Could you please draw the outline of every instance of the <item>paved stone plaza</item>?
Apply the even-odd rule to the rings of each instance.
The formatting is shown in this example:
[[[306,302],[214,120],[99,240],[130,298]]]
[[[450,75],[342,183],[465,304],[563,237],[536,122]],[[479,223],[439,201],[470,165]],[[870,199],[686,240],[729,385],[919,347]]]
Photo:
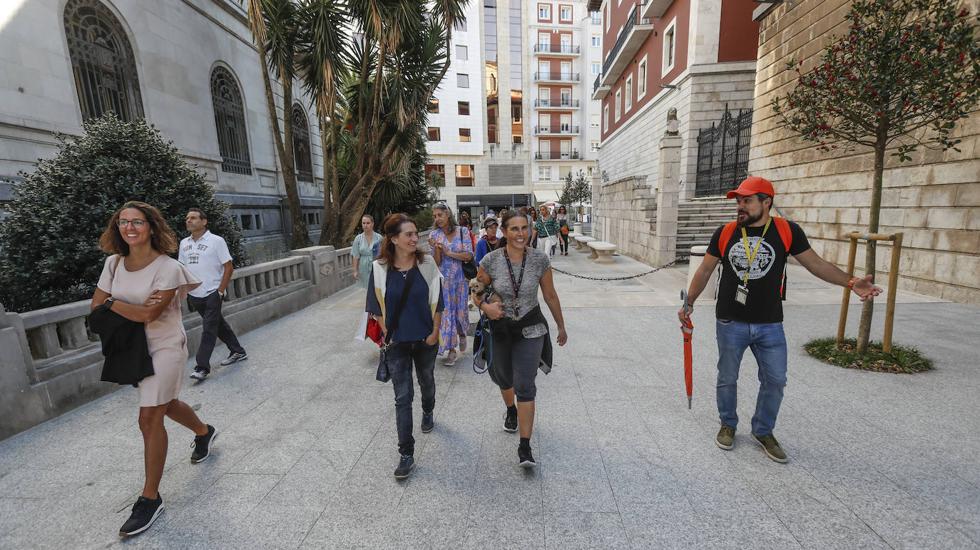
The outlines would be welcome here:
[[[170,456],[161,490],[167,509],[149,532],[124,542],[116,535],[141,487],[142,459],[134,390],[128,388],[0,443],[0,548],[277,548],[974,548],[980,546],[980,379],[976,357],[980,308],[933,302],[900,292],[895,341],[915,345],[936,360],[936,371],[911,377],[858,372],[823,365],[803,355],[800,346],[811,337],[835,332],[838,292],[793,269],[786,320],[791,357],[789,383],[776,433],[792,459],[786,466],[770,462],[747,434],[757,385],[753,361],[744,362],[736,449],[727,453],[715,448],[714,360],[713,308],[701,302],[695,314],[695,404],[689,412],[683,392],[681,340],[674,311],[686,271],[671,270],[632,281],[597,283],[555,275],[568,324],[569,344],[558,351],[553,374],[539,377],[538,413],[533,444],[540,467],[528,474],[516,466],[517,435],[501,431],[503,405],[488,376],[473,373],[466,355],[453,369],[437,365],[436,429],[417,436],[417,467],[412,479],[398,483],[391,475],[397,460],[392,388],[373,380],[377,351],[351,339],[364,295],[351,289],[242,337],[251,360],[218,370],[205,384],[186,386],[181,396],[221,431],[211,460],[192,466],[189,433],[170,422]],[[561,269],[597,275],[642,272],[646,267],[621,256],[613,266],[599,268],[575,252],[554,262]]]

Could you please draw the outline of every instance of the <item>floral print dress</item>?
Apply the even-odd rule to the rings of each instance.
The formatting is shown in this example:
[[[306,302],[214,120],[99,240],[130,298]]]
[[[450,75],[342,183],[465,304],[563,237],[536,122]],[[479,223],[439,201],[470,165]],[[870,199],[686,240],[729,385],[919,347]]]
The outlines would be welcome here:
[[[462,261],[443,255],[439,268],[444,278],[443,285],[443,298],[445,306],[440,327],[440,342],[439,351],[440,355],[460,346],[460,340],[465,337],[469,322],[468,313],[468,283],[463,274]],[[474,252],[469,232],[466,228],[457,227],[455,238],[450,239],[439,227],[433,230],[431,236],[436,243],[441,243],[453,253]]]

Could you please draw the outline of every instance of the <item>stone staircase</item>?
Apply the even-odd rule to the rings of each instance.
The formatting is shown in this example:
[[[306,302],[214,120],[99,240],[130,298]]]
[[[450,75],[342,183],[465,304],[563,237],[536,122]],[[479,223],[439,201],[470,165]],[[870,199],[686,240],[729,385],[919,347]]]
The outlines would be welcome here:
[[[694,199],[682,202],[678,206],[677,260],[683,261],[688,259],[691,246],[707,245],[714,231],[721,225],[735,218],[735,206],[734,201],[720,197]]]

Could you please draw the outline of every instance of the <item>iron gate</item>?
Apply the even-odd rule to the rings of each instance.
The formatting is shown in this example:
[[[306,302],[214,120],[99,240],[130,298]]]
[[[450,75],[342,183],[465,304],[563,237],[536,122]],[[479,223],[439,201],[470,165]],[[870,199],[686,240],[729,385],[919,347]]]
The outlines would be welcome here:
[[[749,155],[749,147],[752,117],[752,109],[740,109],[737,115],[733,115],[726,105],[725,111],[719,124],[712,123],[712,127],[701,129],[697,137],[698,149],[697,172],[695,190],[695,197],[724,195],[728,190],[735,188],[740,181],[746,177]]]

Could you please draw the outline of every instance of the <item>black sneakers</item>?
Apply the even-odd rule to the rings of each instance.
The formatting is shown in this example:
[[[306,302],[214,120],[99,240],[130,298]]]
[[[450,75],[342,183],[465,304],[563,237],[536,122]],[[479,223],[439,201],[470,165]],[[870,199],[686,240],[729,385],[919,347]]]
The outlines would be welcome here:
[[[208,423],[208,431],[206,435],[196,436],[191,446],[194,448],[191,457],[192,463],[199,463],[207,459],[210,455],[210,447],[217,435],[216,429]]]
[[[196,380],[202,381],[208,377],[211,371],[196,366],[190,377]]]
[[[401,455],[399,463],[394,472],[394,477],[397,479],[407,479],[414,468],[414,458],[410,455]]]
[[[516,405],[508,408],[505,414],[503,429],[509,433],[513,433],[517,431],[518,427],[518,418]]]
[[[129,518],[120,529],[119,534],[123,537],[132,536],[141,533],[149,528],[164,509],[162,498],[158,493],[157,499],[153,500],[140,496],[132,508],[132,512]]]
[[[525,446],[522,445],[518,447],[519,464],[521,467],[526,469],[535,467],[536,463],[529,445]]]
[[[234,352],[230,353],[228,357],[219,364],[225,366],[241,361],[248,359],[247,353],[243,351],[244,352]]]
[[[429,412],[427,413],[423,412],[421,424],[421,431],[424,433],[428,433],[433,430],[434,424],[433,412]]]

